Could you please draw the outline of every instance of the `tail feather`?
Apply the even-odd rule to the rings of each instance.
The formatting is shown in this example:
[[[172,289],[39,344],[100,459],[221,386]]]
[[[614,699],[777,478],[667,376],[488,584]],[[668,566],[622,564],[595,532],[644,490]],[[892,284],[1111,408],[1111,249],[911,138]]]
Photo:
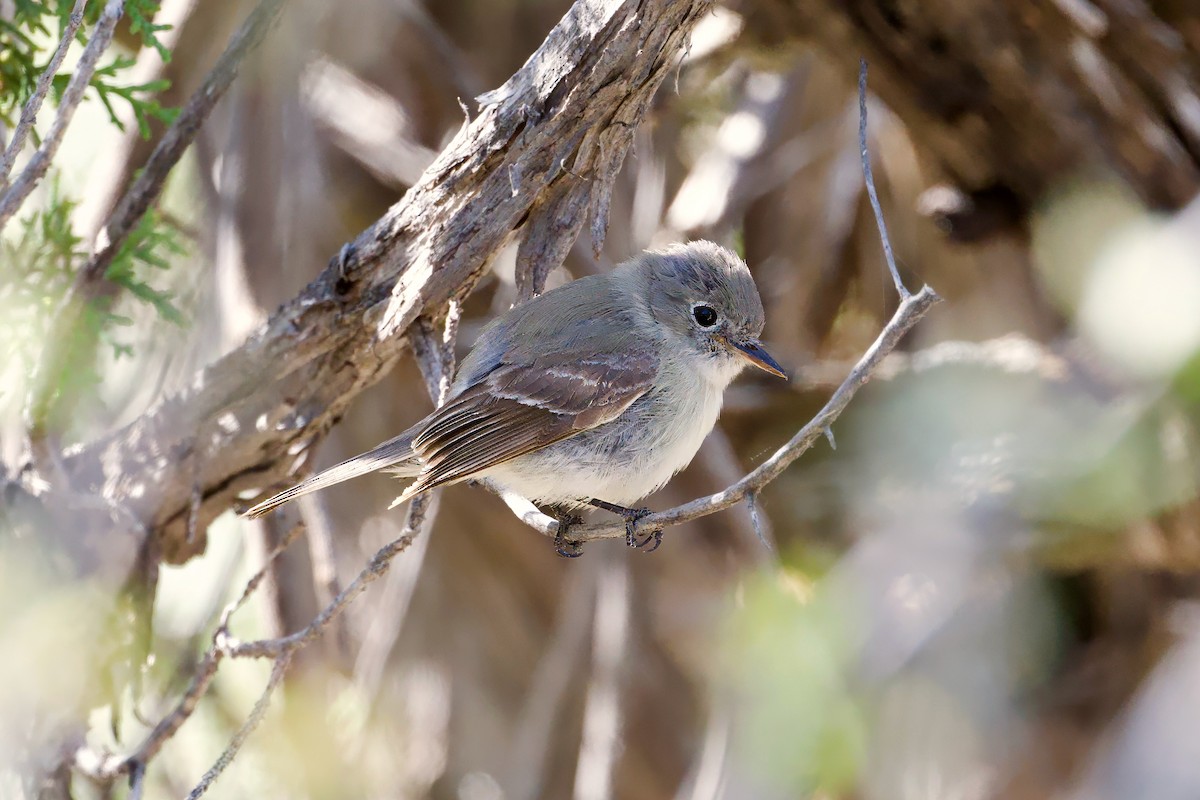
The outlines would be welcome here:
[[[257,518],[294,499],[365,474],[384,469],[401,475],[414,476],[420,472],[421,466],[412,448],[412,433],[406,432],[381,444],[369,451],[349,459],[310,477],[298,484],[257,504],[243,514],[249,518]]]

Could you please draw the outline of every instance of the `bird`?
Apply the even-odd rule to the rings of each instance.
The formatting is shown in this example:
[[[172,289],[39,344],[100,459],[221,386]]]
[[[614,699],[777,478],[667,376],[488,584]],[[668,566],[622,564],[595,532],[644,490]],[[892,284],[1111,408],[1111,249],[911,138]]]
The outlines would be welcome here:
[[[786,373],[759,341],[765,322],[763,303],[748,267],[733,251],[709,241],[699,240],[644,252],[607,272],[582,277],[515,306],[489,323],[461,363],[444,403],[406,431],[253,506],[244,515],[255,518],[301,496],[380,469],[414,481],[402,491],[398,503],[435,488],[470,480],[482,481],[498,491],[512,491],[549,510],[559,520],[556,549],[562,556],[579,556],[581,547],[566,536],[570,525],[581,521],[574,512],[591,505],[624,517],[627,545],[644,548],[650,537],[638,542],[635,524],[650,511],[633,506],[689,464],[719,417],[724,390],[747,365],[786,379]],[[654,549],[662,542],[660,531],[654,533]]]

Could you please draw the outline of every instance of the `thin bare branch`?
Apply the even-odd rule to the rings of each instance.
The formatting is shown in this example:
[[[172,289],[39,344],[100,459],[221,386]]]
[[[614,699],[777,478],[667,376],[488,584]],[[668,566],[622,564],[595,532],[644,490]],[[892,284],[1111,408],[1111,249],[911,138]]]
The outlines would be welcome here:
[[[861,58],[858,82],[859,123],[859,142],[862,165],[866,187],[880,235],[883,249],[890,274],[901,299],[906,300],[910,295],[899,274],[874,180],[870,160],[867,135],[867,61]]]
[[[55,76],[83,20],[86,0],[75,0],[74,6],[63,29],[59,44],[37,82],[33,93],[26,102],[12,136],[0,160],[0,193],[8,188],[10,175],[14,164],[34,123]]]
[[[77,277],[73,291],[77,294],[88,294],[88,286],[100,280],[125,241],[162,190],[168,175],[195,138],[201,126],[237,76],[247,55],[255,50],[275,24],[287,0],[261,0],[231,38],[225,50],[200,86],[180,111],[154,149],[141,172],[118,203],[105,227],[97,250]]]
[[[277,658],[298,648],[317,638],[330,623],[374,581],[386,574],[392,560],[409,546],[415,537],[415,532],[407,532],[377,551],[356,578],[304,628],[292,634],[274,639],[245,642],[229,641],[225,647],[226,655],[237,658]]]
[[[750,492],[756,492],[779,476],[785,469],[816,442],[842,413],[858,390],[865,384],[882,361],[898,344],[902,338],[941,298],[928,286],[904,299],[889,322],[822,409],[783,446],[761,465],[725,490],[664,511],[652,513],[639,521],[637,527],[642,532],[657,531],[729,508],[742,501]],[[510,494],[501,494],[502,498],[522,521],[547,536],[555,536],[558,522],[539,511],[524,499]],[[606,522],[571,528],[571,538],[580,541],[626,537],[624,523]]]
[[[226,749],[222,752],[218,759],[188,795],[187,800],[198,800],[224,771],[240,751],[241,747],[252,732],[261,722],[267,711],[272,694],[282,681],[291,662],[292,650],[281,654],[276,658],[267,684],[247,719],[234,735]]]
[[[285,637],[241,643],[231,641],[226,648],[227,655],[234,657],[277,658],[302,646],[317,637],[370,584],[387,573],[395,556],[406,549],[422,531],[426,530],[426,515],[431,506],[427,501],[411,505],[405,527],[400,536],[376,552],[367,565],[352,582],[303,629]],[[436,335],[431,324],[422,321],[414,327],[414,349],[431,393],[437,392],[439,397],[445,396],[440,387],[442,374],[452,374],[454,363],[445,364],[443,359],[452,358],[452,342],[447,342]],[[456,302],[447,315],[448,319],[456,320],[459,310]],[[446,326],[452,332],[456,326],[456,322]]]
[[[304,525],[293,526],[266,557],[261,567],[247,582],[240,595],[223,609],[212,637],[212,644],[202,658],[187,689],[175,707],[152,729],[139,746],[127,755],[113,754],[102,757],[85,748],[76,754],[76,766],[85,774],[98,781],[107,782],[122,774],[134,775],[138,769],[142,770],[193,713],[216,675],[220,662],[227,654],[229,638],[228,631],[232,615],[246,603],[267,575],[273,563],[304,530]]]
[[[755,534],[763,546],[773,557],[776,553],[776,547],[768,537],[765,525],[758,502],[758,491],[749,491],[744,498]]]
[[[42,144],[13,183],[0,196],[0,231],[4,228],[47,172],[76,110],[82,99],[96,69],[100,58],[109,46],[116,26],[124,12],[124,0],[109,0],[104,9],[62,96],[55,119]]]

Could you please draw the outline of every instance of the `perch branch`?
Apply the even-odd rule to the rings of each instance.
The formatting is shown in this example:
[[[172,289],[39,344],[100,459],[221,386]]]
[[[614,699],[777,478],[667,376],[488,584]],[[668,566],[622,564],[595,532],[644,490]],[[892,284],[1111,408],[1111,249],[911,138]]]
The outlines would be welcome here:
[[[853,397],[884,359],[898,344],[902,338],[940,299],[932,289],[924,286],[919,292],[903,300],[892,318],[822,409],[784,445],[760,466],[726,489],[667,510],[653,513],[641,519],[636,526],[640,532],[658,531],[732,507],[771,482],[816,442],[843,412]],[[553,537],[557,531],[557,521],[539,511],[522,498],[508,494],[501,494],[504,500],[521,520],[545,535]],[[570,528],[570,538],[579,541],[626,537],[624,522],[606,522]]]
[[[124,0],[109,0],[101,14],[92,35],[79,60],[62,96],[55,119],[42,144],[13,183],[0,196],[0,231],[4,228],[32,191],[45,175],[57,152],[65,133],[97,67],[98,61],[111,42],[115,28],[124,12]]]
[[[16,159],[22,148],[59,68],[82,22],[86,0],[75,0],[74,6],[63,29],[59,44],[37,82],[33,93],[25,103],[12,137],[0,159],[0,193],[8,188],[11,171]]]

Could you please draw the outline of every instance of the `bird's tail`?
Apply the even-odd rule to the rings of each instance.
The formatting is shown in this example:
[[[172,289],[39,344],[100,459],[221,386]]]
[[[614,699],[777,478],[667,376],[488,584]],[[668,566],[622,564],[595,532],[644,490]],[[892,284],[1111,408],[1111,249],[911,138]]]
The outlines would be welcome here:
[[[421,470],[421,465],[412,448],[413,434],[406,432],[381,444],[369,451],[351,458],[312,476],[298,484],[257,504],[243,513],[246,517],[257,518],[294,499],[359,476],[383,469],[402,476],[417,476]]]

